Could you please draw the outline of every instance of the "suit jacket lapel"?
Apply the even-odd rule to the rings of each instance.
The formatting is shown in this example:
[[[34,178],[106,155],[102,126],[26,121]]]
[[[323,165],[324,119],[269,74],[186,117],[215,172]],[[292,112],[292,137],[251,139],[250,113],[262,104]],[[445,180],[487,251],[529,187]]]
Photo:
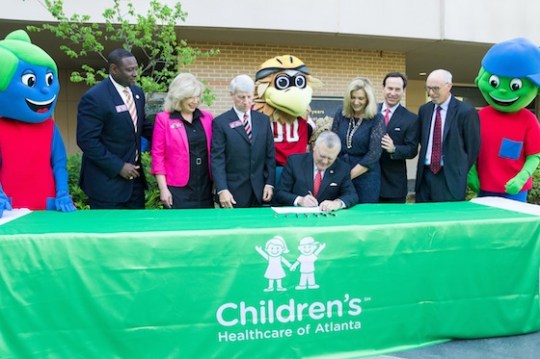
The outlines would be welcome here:
[[[303,168],[302,166],[303,172],[303,176],[305,180],[305,181],[308,185],[309,190],[313,193],[314,187],[314,171],[313,156],[311,155],[309,159],[310,160],[304,161],[304,162]]]
[[[448,108],[444,124],[443,133],[443,149],[444,147],[444,142],[455,118],[457,111],[457,100],[452,96],[448,106]]]
[[[423,123],[422,126],[423,126],[422,133],[427,135],[422,135],[422,152],[425,153],[429,142],[429,139],[431,135],[431,124],[433,120],[433,116],[435,107],[435,103],[431,103],[431,105],[429,109],[429,115]]]
[[[394,123],[394,122],[398,123],[400,122],[401,114],[404,110],[404,108],[400,103],[396,108],[396,109],[392,115],[392,116],[390,119],[389,124],[390,122]],[[393,125],[396,126],[396,124]]]
[[[255,111],[251,110],[250,112],[251,120],[252,139],[252,143],[254,143],[258,137],[259,133],[262,129],[262,121],[259,121],[255,120],[256,116],[257,115],[254,116]],[[246,137],[247,139],[247,134]]]

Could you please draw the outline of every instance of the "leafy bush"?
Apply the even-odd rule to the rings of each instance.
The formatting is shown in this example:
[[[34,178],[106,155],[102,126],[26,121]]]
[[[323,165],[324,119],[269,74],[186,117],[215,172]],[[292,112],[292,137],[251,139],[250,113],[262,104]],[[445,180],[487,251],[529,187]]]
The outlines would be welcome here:
[[[156,0],[148,0],[146,14],[141,13],[131,1],[113,0],[95,2],[95,6],[105,6],[101,3],[113,3],[102,11],[102,20],[93,20],[90,15],[74,13],[69,15],[64,12],[64,0],[44,0],[41,4],[56,21],[48,22],[35,26],[27,26],[28,30],[34,32],[48,31],[63,41],[59,49],[71,58],[88,62],[82,64],[80,71],[71,72],[70,80],[75,83],[83,82],[89,85],[93,85],[107,77],[107,53],[111,45],[120,46],[135,53],[140,59],[139,84],[148,97],[152,93],[166,92],[171,81],[178,73],[180,68],[184,68],[200,57],[206,58],[220,53],[217,48],[204,51],[188,46],[186,41],[177,37],[176,27],[185,22],[188,14],[182,10],[181,2],[177,2],[171,7]],[[210,105],[216,97],[210,89],[205,89],[202,101]],[[97,64],[92,60],[97,56],[101,61]]]
[[[73,201],[77,209],[89,209],[87,202],[88,197],[83,191],[78,184],[82,157],[79,153],[68,157],[68,163],[67,167],[68,171],[68,179],[69,191]]]
[[[536,169],[536,170],[533,174],[533,187],[529,191],[527,201],[529,203],[540,205],[540,167]]]
[[[82,156],[81,154],[70,155],[68,159],[68,181],[70,194],[76,207],[83,210],[90,208],[87,202],[88,197],[86,195],[78,185]],[[148,185],[148,189],[145,194],[146,200],[146,209],[159,209],[163,208],[160,199],[160,194],[155,177],[150,173],[151,165],[151,155],[147,152],[143,152],[141,158],[143,169]]]

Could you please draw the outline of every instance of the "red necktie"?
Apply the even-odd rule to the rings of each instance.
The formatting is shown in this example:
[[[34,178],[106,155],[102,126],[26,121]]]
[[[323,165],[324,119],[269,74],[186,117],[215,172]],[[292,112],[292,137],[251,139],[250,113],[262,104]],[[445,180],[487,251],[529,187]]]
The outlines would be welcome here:
[[[252,134],[251,127],[248,120],[248,115],[246,112],[243,117],[243,124],[249,140],[252,141]]]
[[[322,180],[322,174],[320,170],[317,170],[314,180],[313,193],[314,197],[317,197],[320,187]]]
[[[385,123],[387,126],[390,119],[390,109],[388,108],[386,108],[384,117],[385,121]]]
[[[431,163],[430,168],[433,173],[436,174],[440,171],[441,167],[442,140],[441,132],[442,130],[442,123],[440,111],[441,111],[441,107],[437,105],[436,111],[434,129],[433,128],[432,144]]]

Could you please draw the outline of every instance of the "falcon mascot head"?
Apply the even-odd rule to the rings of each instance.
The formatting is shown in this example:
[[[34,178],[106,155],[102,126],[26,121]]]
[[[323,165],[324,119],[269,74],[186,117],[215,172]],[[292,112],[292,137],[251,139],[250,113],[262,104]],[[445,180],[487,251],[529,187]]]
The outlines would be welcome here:
[[[302,117],[306,116],[312,97],[313,89],[322,85],[321,81],[312,76],[310,71],[304,63],[296,57],[291,55],[283,55],[266,60],[260,67],[256,74],[256,82],[254,110],[261,112],[269,116],[272,121],[282,123],[292,122],[298,117]]]

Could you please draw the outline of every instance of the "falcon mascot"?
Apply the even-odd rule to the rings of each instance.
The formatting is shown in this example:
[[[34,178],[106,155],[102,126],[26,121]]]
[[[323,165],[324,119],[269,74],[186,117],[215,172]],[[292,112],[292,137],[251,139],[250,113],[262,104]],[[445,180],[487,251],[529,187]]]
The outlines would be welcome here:
[[[296,57],[291,55],[284,55],[269,59],[262,64],[256,74],[256,81],[254,109],[269,116],[272,122],[276,152],[276,166],[281,168],[285,165],[287,158],[290,154],[306,152],[309,140],[315,126],[308,115],[313,89],[322,85],[320,81],[311,75],[310,71],[304,63]]]

